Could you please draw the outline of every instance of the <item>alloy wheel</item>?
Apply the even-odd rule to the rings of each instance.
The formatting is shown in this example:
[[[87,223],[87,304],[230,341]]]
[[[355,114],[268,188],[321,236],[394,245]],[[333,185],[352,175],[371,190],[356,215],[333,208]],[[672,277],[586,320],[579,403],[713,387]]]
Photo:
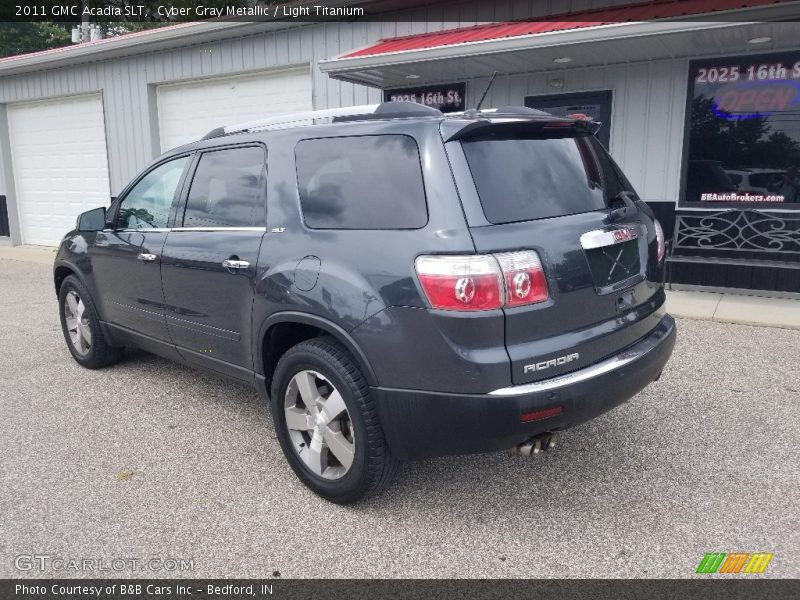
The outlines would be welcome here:
[[[92,344],[92,335],[88,315],[86,312],[86,305],[75,291],[70,291],[65,295],[64,306],[64,310],[65,320],[71,344],[74,350],[82,356],[86,356],[90,352]]]
[[[341,394],[326,377],[315,371],[303,370],[294,375],[287,386],[284,402],[285,420],[293,448],[308,469],[316,475],[325,479],[336,480],[345,476],[351,468],[355,453],[355,439],[351,419],[344,400]]]

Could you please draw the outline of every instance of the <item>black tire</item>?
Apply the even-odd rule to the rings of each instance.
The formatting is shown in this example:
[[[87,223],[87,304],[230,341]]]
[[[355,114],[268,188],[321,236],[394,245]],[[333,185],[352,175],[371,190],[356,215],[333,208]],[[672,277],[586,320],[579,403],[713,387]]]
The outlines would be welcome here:
[[[81,365],[87,368],[94,369],[105,367],[117,362],[123,357],[124,349],[108,344],[101,329],[99,314],[88,290],[76,276],[70,275],[64,279],[58,292],[59,312],[62,330],[67,346],[74,359]],[[91,334],[91,344],[85,352],[81,352],[72,341],[67,323],[67,298],[70,293],[76,294],[83,304],[83,317],[84,327],[87,327]]]
[[[285,456],[299,479],[310,489],[327,500],[339,504],[349,504],[379,492],[389,485],[396,472],[398,464],[390,453],[369,388],[360,371],[346,350],[332,337],[319,337],[299,343],[287,351],[280,359],[274,372],[270,394],[275,430]],[[284,405],[288,387],[293,377],[305,370],[314,371],[325,377],[341,395],[344,401],[355,438],[352,464],[346,474],[335,480],[324,479],[313,472],[304,462],[296,450],[289,433]]]

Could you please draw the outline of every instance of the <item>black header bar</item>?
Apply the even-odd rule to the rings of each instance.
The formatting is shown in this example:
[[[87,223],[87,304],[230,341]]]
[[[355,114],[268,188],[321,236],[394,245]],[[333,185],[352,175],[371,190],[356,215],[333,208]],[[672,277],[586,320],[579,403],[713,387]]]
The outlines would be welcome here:
[[[663,14],[653,8],[661,5],[674,7],[684,1],[685,9],[676,14],[692,15],[693,10],[687,0],[664,0],[632,1],[627,5],[612,4],[584,11],[568,13],[546,13],[549,3],[542,3],[523,18],[515,17],[500,9],[494,10],[491,3],[476,3],[472,15],[461,3],[438,0],[375,0],[371,1],[323,0],[294,1],[254,0],[71,0],[3,0],[0,4],[0,21],[33,22],[37,21],[79,23],[84,20],[94,23],[174,23],[215,20],[257,22],[264,21],[324,22],[329,21],[383,21],[387,20],[418,21],[441,20],[459,22],[516,22],[532,20],[540,21],[581,22],[598,20],[605,23],[639,21],[674,15],[674,10]],[[734,21],[749,22],[754,20],[752,13],[736,11],[743,8],[773,8],[790,0],[718,0],[711,13],[690,16],[693,21]],[[800,20],[800,12],[794,16],[783,14],[780,19]]]
[[[382,599],[403,600],[410,599],[504,600],[534,598],[538,600],[606,599],[647,600],[664,598],[686,600],[770,600],[799,597],[800,584],[799,580],[767,580],[745,575],[719,579],[659,580],[291,580],[274,579],[252,580],[191,580],[187,579],[141,580],[108,579],[102,580],[63,579],[57,580],[0,580],[0,598],[7,600],[185,600],[194,599],[213,600],[254,599],[306,600],[315,599],[378,600]]]

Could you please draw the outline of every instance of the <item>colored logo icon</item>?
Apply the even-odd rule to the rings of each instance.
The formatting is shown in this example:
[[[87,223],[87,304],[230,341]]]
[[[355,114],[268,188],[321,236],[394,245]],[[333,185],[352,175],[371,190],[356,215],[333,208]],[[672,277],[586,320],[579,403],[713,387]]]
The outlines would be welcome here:
[[[763,573],[773,557],[773,553],[731,553],[717,552],[715,553],[706,553],[697,568],[695,573],[704,574],[711,574],[715,573],[726,574],[736,574],[743,573],[750,574]]]

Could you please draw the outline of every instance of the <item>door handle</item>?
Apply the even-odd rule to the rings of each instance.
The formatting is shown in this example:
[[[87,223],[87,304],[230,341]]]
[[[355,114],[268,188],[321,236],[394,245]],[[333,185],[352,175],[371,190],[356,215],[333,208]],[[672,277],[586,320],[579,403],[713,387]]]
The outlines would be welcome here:
[[[222,261],[222,266],[228,269],[236,270],[241,269],[246,269],[250,267],[249,261],[239,260],[226,259]]]
[[[157,255],[148,253],[140,253],[137,257],[140,261],[147,262],[152,262],[156,260],[157,259]]]

